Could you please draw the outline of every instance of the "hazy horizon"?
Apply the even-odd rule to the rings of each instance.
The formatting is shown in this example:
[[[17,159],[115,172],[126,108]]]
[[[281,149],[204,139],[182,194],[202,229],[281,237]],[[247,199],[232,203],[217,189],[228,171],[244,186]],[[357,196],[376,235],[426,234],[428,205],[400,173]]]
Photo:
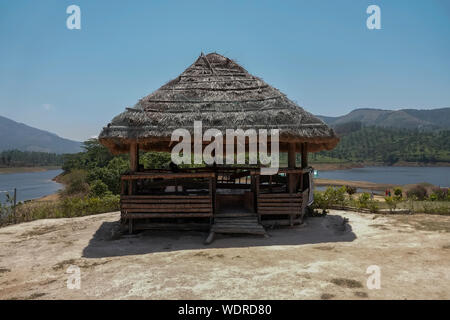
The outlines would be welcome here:
[[[127,2],[50,0],[45,2],[18,1],[0,3],[0,39],[2,43],[0,54],[0,115],[36,128],[48,131],[68,139],[83,141],[98,134],[112,118],[184,71],[200,54],[215,51],[235,60],[250,72],[285,93],[288,97],[313,114],[327,116],[342,116],[355,109],[368,108],[388,110],[411,109],[437,109],[450,107],[450,3],[446,1],[382,1],[352,0],[311,2],[305,1],[287,1],[282,3],[271,1],[228,1],[225,10],[222,2],[214,1],[185,2],[181,1],[154,2],[142,1]],[[69,30],[66,26],[66,8],[74,3],[81,8],[81,30]],[[367,6],[377,4],[381,9],[381,30],[370,30],[366,28]]]

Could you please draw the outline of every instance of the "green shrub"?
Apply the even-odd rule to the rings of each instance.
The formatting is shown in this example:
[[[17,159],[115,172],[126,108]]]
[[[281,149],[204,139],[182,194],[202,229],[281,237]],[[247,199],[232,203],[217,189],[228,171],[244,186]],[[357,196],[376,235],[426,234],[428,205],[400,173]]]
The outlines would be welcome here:
[[[339,188],[335,188],[330,186],[323,192],[314,192],[314,202],[313,207],[318,209],[322,209],[324,212],[332,207],[343,207],[345,204],[345,194],[346,190],[344,186]]]
[[[407,198],[417,199],[420,200],[424,200],[427,196],[427,191],[425,187],[421,185],[417,185],[408,190],[407,193]]]
[[[143,165],[145,169],[151,168],[160,169],[165,168],[171,160],[171,154],[167,152],[147,152],[140,156],[140,163]]]
[[[76,217],[120,210],[120,196],[111,194],[104,197],[67,197],[57,201],[45,202],[34,202],[22,203],[16,206],[16,214],[14,218],[10,209],[5,211],[3,206],[0,206],[0,225],[30,221],[39,219],[52,218],[61,218]]]
[[[450,207],[447,203],[443,202],[431,201],[421,201],[416,209],[416,212],[421,212],[431,214],[450,214]]]
[[[356,187],[348,186],[349,185],[345,186],[346,193],[350,196],[351,196],[357,192],[357,188]]]
[[[315,209],[322,209],[323,212],[330,208],[329,207],[328,203],[325,198],[323,192],[317,191],[315,191],[314,194],[314,201],[312,205],[312,208]]]
[[[385,202],[388,206],[388,207],[391,212],[395,210],[397,207],[398,202],[400,201],[398,197],[396,196],[387,196],[389,197],[385,197]]]
[[[434,194],[433,198],[435,198],[435,200],[441,201],[445,201],[450,200],[449,196],[448,188],[444,188],[436,187],[432,189],[432,195],[430,195],[430,199],[431,201],[431,196]]]
[[[87,171],[80,169],[76,169],[62,177],[63,182],[66,186],[62,192],[62,196],[85,195],[90,191],[89,185],[87,182]]]
[[[369,193],[365,192],[361,194],[360,194],[358,198],[357,199],[356,204],[358,208],[364,208],[368,209],[371,198],[371,196]]]
[[[400,187],[396,187],[395,189],[394,187],[394,195],[397,199],[401,199],[402,197],[402,189]]]
[[[111,195],[111,193],[108,188],[108,187],[105,183],[100,180],[95,180],[90,186],[90,191],[89,196],[92,197],[105,197],[103,196]]]
[[[370,212],[375,213],[379,211],[379,205],[377,201],[371,200],[368,203],[368,208]]]

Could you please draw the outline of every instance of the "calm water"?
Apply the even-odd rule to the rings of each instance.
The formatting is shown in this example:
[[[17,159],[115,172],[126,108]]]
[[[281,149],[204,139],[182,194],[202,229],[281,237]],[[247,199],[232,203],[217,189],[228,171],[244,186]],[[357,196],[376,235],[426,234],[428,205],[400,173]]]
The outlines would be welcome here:
[[[401,185],[425,182],[442,187],[450,187],[450,167],[364,167],[345,170],[325,171],[319,171],[318,178],[333,179],[359,181],[365,181],[377,183],[397,184]]]
[[[62,172],[62,170],[47,170],[49,171],[22,173],[0,174],[0,202],[4,203],[6,197],[3,191],[7,191],[13,196],[13,189],[17,187],[17,201],[21,201],[39,198],[43,196],[51,194],[62,188],[61,184],[52,181],[53,178]]]

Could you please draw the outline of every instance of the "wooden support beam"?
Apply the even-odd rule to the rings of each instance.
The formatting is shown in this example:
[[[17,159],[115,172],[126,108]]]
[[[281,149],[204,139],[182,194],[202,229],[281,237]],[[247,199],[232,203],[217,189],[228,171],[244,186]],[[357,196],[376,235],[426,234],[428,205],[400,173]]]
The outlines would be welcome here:
[[[132,172],[136,172],[138,171],[139,163],[139,148],[137,143],[133,143],[131,144],[130,145],[129,153],[130,155],[130,169]]]
[[[132,143],[130,146],[129,152],[130,156],[130,170],[133,172],[137,172],[139,167],[139,148],[137,143]],[[128,194],[131,195],[135,193],[136,186],[135,182],[130,180],[129,185],[129,190]]]
[[[296,166],[296,144],[294,143],[289,143],[288,148],[288,167],[291,168],[295,168]],[[288,174],[288,193],[292,193],[296,192],[297,179],[298,175],[294,174]]]
[[[302,143],[301,146],[301,168],[303,169],[308,167],[308,144],[306,143]]]
[[[291,168],[295,168],[296,166],[296,144],[294,143],[289,143],[288,148],[288,167]]]
[[[258,198],[260,190],[260,176],[258,175],[256,176],[254,176],[255,190],[254,204],[255,212],[257,213],[258,221],[259,222],[261,222],[261,215],[260,215],[258,206],[259,206],[258,202]]]

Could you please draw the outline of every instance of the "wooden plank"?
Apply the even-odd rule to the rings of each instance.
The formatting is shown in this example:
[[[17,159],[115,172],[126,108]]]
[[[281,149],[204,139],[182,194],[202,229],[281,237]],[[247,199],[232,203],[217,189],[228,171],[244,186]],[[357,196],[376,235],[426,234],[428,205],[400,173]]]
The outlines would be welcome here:
[[[294,212],[298,211],[300,212],[301,207],[266,207],[261,207],[260,205],[259,210],[264,211],[277,211],[290,212]]]
[[[276,193],[278,194],[273,193],[261,194],[261,192],[258,196],[258,197],[263,198],[275,198],[273,199],[280,198],[300,198],[302,197],[302,193],[291,193],[293,194],[287,193]]]
[[[193,217],[191,218],[200,217],[208,217],[212,216],[212,214],[204,213],[180,213],[176,214],[172,213],[173,214],[159,213],[127,213],[126,218],[136,219],[153,218],[188,218]]]
[[[302,204],[301,203],[293,204],[275,203],[260,203],[259,206],[259,208],[275,207],[280,208],[293,208],[293,209],[297,208],[301,208],[302,206]]]
[[[288,211],[270,210],[260,210],[260,214],[263,215],[289,215],[292,214]],[[300,215],[300,212],[297,212],[296,215]]]
[[[120,182],[121,188],[121,196],[125,194],[125,183],[122,179]]]
[[[195,199],[191,200],[185,199],[160,199],[162,200],[156,199],[125,199],[120,201],[123,204],[131,204],[136,203],[136,204],[140,203],[147,204],[172,204],[170,203],[177,204],[210,204],[212,200],[206,199]]]
[[[131,196],[133,193],[133,183],[130,179],[128,182],[128,194]]]
[[[209,223],[180,223],[176,222],[168,223],[158,223],[154,222],[146,223],[140,222],[136,224],[135,223],[134,229],[137,230],[153,229],[156,230],[208,230],[211,228],[210,227]]]
[[[210,208],[211,210],[211,206],[209,203],[205,204],[141,204],[143,203],[138,204],[134,204],[134,203],[130,204],[126,203],[128,204],[121,204],[121,208],[127,209],[128,208],[140,208],[161,209],[179,209]]]
[[[281,199],[264,198],[260,198],[259,201],[259,203],[286,203],[288,200],[288,203],[301,203],[303,199],[299,198]]]
[[[175,212],[181,212],[185,213],[192,212],[212,212],[212,208],[178,208],[180,209],[174,208],[164,208],[160,209],[156,208],[144,208],[140,207],[138,208],[124,208],[126,211],[131,212],[146,212],[151,213],[155,212],[162,213],[168,212],[166,213]]]
[[[250,184],[246,184],[228,183],[217,183],[217,187],[219,188],[228,189],[250,189]]]
[[[227,233],[246,234],[253,234],[264,235],[265,233],[265,231],[263,227],[260,228],[262,229],[251,229],[231,228],[216,228],[212,227],[211,230],[212,231],[216,233]]]
[[[210,199],[210,195],[199,196],[201,195],[187,195],[183,196],[177,195],[127,195],[129,196],[125,195],[120,198],[122,199],[127,199],[125,200],[132,199],[137,199],[135,200],[142,199],[162,199],[160,200],[167,199]]]
[[[213,177],[215,173],[211,172],[206,172],[202,173],[153,173],[147,174],[149,173],[134,174],[122,175],[121,178],[123,180],[150,179],[160,178],[164,179],[187,178],[206,178]]]
[[[257,224],[258,222],[256,217],[255,219],[251,220],[236,220],[226,221],[215,219],[215,224],[231,224],[248,223]]]

